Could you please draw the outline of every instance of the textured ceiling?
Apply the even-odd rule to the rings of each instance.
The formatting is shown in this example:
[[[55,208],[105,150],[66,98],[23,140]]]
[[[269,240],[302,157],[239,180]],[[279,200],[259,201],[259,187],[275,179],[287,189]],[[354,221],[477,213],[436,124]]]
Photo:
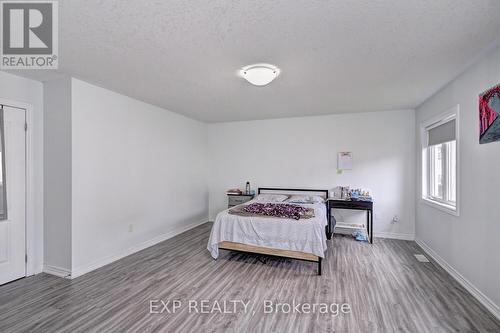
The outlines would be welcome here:
[[[123,0],[60,0],[60,71],[104,87],[197,119],[210,122],[272,118],[337,113],[414,108],[464,69],[476,55],[494,42],[500,31],[500,0],[374,0],[240,1],[229,0],[151,1]],[[253,87],[235,74],[241,66],[258,62],[273,63],[282,69],[281,75],[267,87]],[[49,78],[51,73],[41,72],[23,74],[42,80]]]

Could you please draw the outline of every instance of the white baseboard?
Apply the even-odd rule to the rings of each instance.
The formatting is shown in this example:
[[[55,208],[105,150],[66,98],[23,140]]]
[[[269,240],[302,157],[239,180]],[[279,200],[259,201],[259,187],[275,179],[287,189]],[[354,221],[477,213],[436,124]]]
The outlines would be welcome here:
[[[468,291],[498,319],[500,320],[500,307],[485,295],[474,285],[469,281],[454,268],[449,264],[422,240],[416,238],[415,241],[427,254]]]
[[[42,272],[59,277],[65,278],[69,278],[71,274],[71,272],[69,269],[61,268],[56,266],[45,264],[44,263],[42,270]]]
[[[400,233],[386,232],[374,232],[374,237],[385,238],[395,239],[402,240],[414,241],[415,239],[415,235],[413,234]]]
[[[76,268],[72,270],[70,278],[73,279],[118,260],[149,247],[173,237],[207,222],[208,221],[204,219],[204,220],[189,224],[160,235],[146,241],[130,247],[123,250],[99,259],[92,262],[92,263],[82,266]]]

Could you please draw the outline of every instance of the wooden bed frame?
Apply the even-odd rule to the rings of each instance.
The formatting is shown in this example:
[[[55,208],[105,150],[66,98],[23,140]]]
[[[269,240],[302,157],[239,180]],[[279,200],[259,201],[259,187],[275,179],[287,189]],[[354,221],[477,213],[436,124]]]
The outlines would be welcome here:
[[[218,248],[224,250],[229,250],[250,253],[261,254],[270,256],[283,257],[306,261],[315,262],[318,264],[318,275],[322,275],[322,258],[313,254],[297,251],[276,249],[257,246],[227,241],[223,241],[219,243]],[[300,189],[272,188],[258,188],[258,194],[265,193],[281,194],[292,195],[297,194],[295,195],[314,192],[324,197],[326,206],[326,200],[328,197],[328,190]],[[324,229],[329,239],[328,231],[328,227]],[[327,216],[328,218],[328,211]]]

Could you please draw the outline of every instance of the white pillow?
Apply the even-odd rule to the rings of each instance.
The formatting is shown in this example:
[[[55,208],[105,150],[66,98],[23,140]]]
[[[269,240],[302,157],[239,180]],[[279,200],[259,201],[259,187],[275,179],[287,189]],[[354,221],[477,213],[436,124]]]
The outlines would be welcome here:
[[[310,198],[311,202],[316,203],[324,203],[325,201],[325,199],[323,197],[319,196],[310,196]]]
[[[282,202],[286,200],[289,196],[285,195],[275,194],[259,194],[256,198],[255,200],[258,202]]]
[[[293,195],[286,201],[290,203],[304,204],[323,203],[324,203],[324,199],[322,197],[318,196],[297,195],[296,195]]]

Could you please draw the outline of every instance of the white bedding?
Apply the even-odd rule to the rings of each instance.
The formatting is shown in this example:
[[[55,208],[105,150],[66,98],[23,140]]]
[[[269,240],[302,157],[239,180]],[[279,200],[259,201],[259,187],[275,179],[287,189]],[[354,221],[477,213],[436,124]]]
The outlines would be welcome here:
[[[325,228],[327,224],[326,213],[326,208],[324,203],[316,203],[314,204],[299,204],[301,206],[313,208],[315,212],[315,218],[298,220],[269,217],[252,217],[233,215],[229,214],[227,210],[220,212],[217,216],[213,225],[207,248],[215,260],[219,255],[218,242],[228,241],[276,249],[298,251],[313,254],[323,258],[327,247]],[[249,204],[256,201],[252,200],[245,204]]]

